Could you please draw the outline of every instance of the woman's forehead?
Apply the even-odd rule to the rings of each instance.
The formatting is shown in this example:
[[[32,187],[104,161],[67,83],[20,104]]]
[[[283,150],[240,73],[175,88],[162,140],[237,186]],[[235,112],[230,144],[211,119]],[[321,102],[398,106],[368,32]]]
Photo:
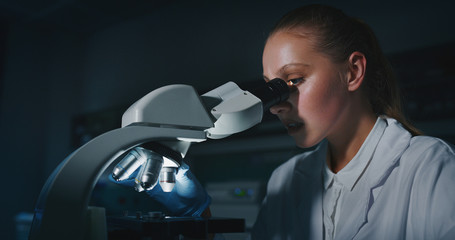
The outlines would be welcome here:
[[[291,61],[295,58],[300,58],[305,56],[312,55],[316,54],[313,47],[312,41],[306,38],[303,38],[287,32],[281,32],[273,35],[269,38],[265,46],[263,54],[263,61],[274,61],[274,62],[279,60],[287,62]]]

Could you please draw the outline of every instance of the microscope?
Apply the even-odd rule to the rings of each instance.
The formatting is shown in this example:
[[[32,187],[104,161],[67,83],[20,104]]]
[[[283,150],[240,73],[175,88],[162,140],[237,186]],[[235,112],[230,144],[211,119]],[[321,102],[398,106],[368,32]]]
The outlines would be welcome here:
[[[108,132],[93,139],[69,155],[53,172],[44,185],[37,202],[29,240],[62,239],[73,240],[106,238],[105,216],[104,212],[94,211],[88,204],[95,185],[102,173],[113,163],[117,163],[112,174],[113,179],[121,181],[139,169],[136,179],[135,190],[141,191],[153,188],[158,181],[164,192],[171,192],[175,183],[175,173],[192,144],[202,142],[208,139],[220,139],[248,129],[261,122],[264,111],[274,105],[286,100],[289,96],[289,87],[286,82],[280,79],[273,79],[251,90],[243,90],[233,82],[229,82],[200,96],[192,86],[178,84],[161,87],[151,92],[136,102],[122,115],[122,127]]]

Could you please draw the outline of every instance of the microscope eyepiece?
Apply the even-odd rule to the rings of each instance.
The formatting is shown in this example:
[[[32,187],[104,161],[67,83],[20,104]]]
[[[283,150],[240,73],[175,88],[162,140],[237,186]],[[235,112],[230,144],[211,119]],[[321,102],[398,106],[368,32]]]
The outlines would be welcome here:
[[[272,106],[284,101],[288,99],[290,92],[289,86],[287,84],[283,79],[276,78],[264,83],[264,84],[251,90],[250,92],[261,100],[263,106],[263,110],[266,111]]]

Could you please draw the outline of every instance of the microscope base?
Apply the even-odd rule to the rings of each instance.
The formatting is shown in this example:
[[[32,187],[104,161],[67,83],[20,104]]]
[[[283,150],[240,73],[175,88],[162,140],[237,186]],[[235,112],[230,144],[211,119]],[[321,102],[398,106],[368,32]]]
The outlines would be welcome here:
[[[132,216],[127,216],[125,217],[107,217],[108,233],[108,239],[113,240],[127,239],[138,240],[148,239],[155,240],[170,240],[179,239],[179,236],[184,236],[193,239],[208,239],[210,234],[219,233],[232,233],[245,232],[245,219],[219,218],[185,217],[167,217],[159,219],[149,219],[139,218]]]

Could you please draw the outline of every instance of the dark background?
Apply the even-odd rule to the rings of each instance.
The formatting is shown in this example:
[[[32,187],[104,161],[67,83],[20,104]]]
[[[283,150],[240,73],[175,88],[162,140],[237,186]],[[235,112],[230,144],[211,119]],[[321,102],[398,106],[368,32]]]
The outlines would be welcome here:
[[[385,52],[389,57],[401,80],[406,112],[414,123],[426,133],[455,143],[455,102],[453,93],[455,78],[455,57],[454,4],[449,1],[268,1],[158,1],[22,0],[1,0],[0,5],[0,147],[2,179],[0,239],[15,239],[14,216],[20,212],[33,212],[35,202],[46,179],[57,164],[77,147],[98,134],[119,126],[121,113],[136,100],[157,87],[175,83],[191,84],[203,92],[229,81],[248,82],[262,77],[261,61],[262,49],[268,31],[279,17],[293,8],[312,2],[326,3],[342,9],[348,14],[365,20],[375,31]],[[267,117],[265,125],[257,127],[250,132],[224,141],[203,143],[191,149],[188,157],[194,171],[202,183],[240,179],[265,181],[273,168],[298,151],[273,118]],[[123,203],[129,198],[116,198],[117,203]],[[135,200],[129,205],[137,205],[141,200]],[[103,196],[97,193],[94,198]]]

